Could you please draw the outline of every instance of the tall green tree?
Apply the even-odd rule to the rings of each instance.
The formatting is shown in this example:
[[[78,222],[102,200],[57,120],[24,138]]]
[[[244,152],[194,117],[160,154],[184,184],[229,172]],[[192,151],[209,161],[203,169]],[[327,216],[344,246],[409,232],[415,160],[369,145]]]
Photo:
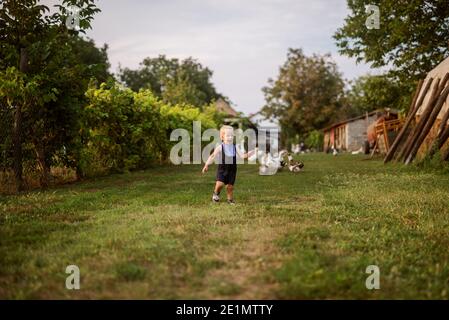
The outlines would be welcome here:
[[[108,45],[104,43],[102,47],[97,47],[93,39],[92,39],[79,36],[70,38],[70,47],[74,58],[85,67],[85,74],[89,77],[94,77],[98,83],[106,82],[114,76],[110,72],[110,64],[107,51],[108,51]]]
[[[398,81],[395,81],[386,75],[366,75],[358,78],[351,82],[350,83],[351,88],[347,91],[343,110],[346,117],[351,117],[360,115],[367,112],[382,108],[390,108],[400,110],[404,108],[404,100],[408,100],[408,96],[403,96],[402,92],[404,89]]]
[[[133,70],[128,68],[120,69],[118,76],[121,81],[134,91],[138,91],[141,89],[150,89],[154,94],[165,102],[171,104],[184,103],[201,107],[209,104],[220,97],[227,99],[217,92],[211,80],[212,74],[211,70],[203,66],[193,58],[188,58],[181,61],[175,58],[169,60],[165,55],[161,55],[156,58],[145,58],[140,64],[139,69]]]
[[[449,6],[447,0],[410,0],[406,1],[388,0],[348,0],[347,4],[351,13],[346,17],[344,25],[336,31],[334,37],[341,53],[351,57],[355,57],[358,62],[363,61],[369,63],[374,67],[386,67],[391,68],[390,76],[408,85],[408,89],[404,94],[409,96],[418,79],[423,77],[449,54]],[[366,6],[372,4],[377,5],[380,11],[379,20],[379,29],[369,29],[366,25],[366,21],[372,13],[366,11]]]
[[[45,141],[64,136],[64,130],[72,127],[57,120],[70,119],[68,110],[60,110],[56,107],[73,106],[80,95],[77,89],[81,87],[78,80],[82,80],[81,66],[75,64],[71,49],[72,37],[78,36],[79,30],[68,30],[66,26],[66,20],[69,16],[68,6],[76,6],[80,8],[79,15],[79,23],[80,31],[89,28],[94,14],[100,10],[96,7],[93,0],[62,0],[58,7],[59,11],[50,15],[48,7],[40,4],[38,0],[3,0],[0,9],[0,78],[3,83],[0,98],[2,102],[2,108],[7,110],[12,115],[13,123],[11,130],[11,140],[13,147],[13,166],[17,190],[23,189],[23,146],[25,138],[34,138],[40,145],[35,146],[37,156],[41,165],[46,165],[44,176],[48,175],[48,162],[49,154],[39,154]],[[53,132],[49,129],[60,126],[60,130]],[[49,103],[60,101],[56,106]],[[21,85],[11,85],[16,81]],[[71,99],[71,103],[67,103],[67,99]],[[63,99],[58,100],[57,95]],[[54,147],[56,144],[48,143]],[[55,113],[60,116],[55,118]]]
[[[47,70],[48,74],[41,82],[39,87],[43,95],[47,92],[54,92],[53,98],[43,102],[41,105],[35,104],[33,112],[28,113],[26,130],[24,130],[25,135],[31,138],[42,174],[41,185],[48,185],[49,169],[52,164],[60,164],[76,168],[79,179],[83,175],[79,165],[80,150],[84,145],[83,136],[79,134],[81,127],[80,118],[87,100],[85,95],[90,79],[98,83],[106,81],[112,78],[108,71],[109,65],[105,48],[100,49],[95,47],[93,41],[83,39],[78,36],[60,37],[54,41],[52,52],[48,59],[41,64]]]
[[[281,127],[283,143],[287,142],[287,137],[302,136],[314,129],[319,129],[333,121],[337,111],[341,109],[344,85],[343,81],[335,63],[329,55],[318,55],[306,56],[301,49],[289,49],[286,62],[280,68],[277,80],[269,79],[269,85],[263,88],[266,103],[261,112],[268,118],[277,118]]]

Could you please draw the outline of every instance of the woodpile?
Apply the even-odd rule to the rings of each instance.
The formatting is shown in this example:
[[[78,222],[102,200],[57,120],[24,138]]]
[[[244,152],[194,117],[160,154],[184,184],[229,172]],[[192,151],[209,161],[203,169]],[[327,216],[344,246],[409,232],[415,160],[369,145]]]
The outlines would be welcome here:
[[[384,159],[384,163],[394,160],[403,162],[407,164],[411,163],[419,154],[423,154],[432,157],[439,151],[443,160],[449,160],[449,146],[448,148],[449,128],[448,122],[449,118],[449,59],[446,59],[438,66],[427,75],[426,79],[419,81],[417,88],[412,100],[405,122],[388,151]]]

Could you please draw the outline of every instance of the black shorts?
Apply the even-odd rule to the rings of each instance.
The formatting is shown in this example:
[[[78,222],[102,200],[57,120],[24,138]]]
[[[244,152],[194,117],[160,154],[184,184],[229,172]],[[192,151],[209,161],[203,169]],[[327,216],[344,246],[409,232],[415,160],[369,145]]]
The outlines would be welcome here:
[[[227,171],[221,170],[217,170],[216,179],[217,181],[221,181],[222,182],[226,185],[231,184],[229,185],[234,185],[236,177],[236,168],[233,170],[225,170]]]

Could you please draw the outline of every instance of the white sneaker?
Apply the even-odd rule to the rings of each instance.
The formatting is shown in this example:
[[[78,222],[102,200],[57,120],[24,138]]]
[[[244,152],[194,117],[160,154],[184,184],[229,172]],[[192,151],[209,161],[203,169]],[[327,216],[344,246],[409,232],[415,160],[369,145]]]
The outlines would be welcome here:
[[[212,197],[212,201],[215,202],[219,202],[220,200],[220,199],[219,195],[214,192]]]

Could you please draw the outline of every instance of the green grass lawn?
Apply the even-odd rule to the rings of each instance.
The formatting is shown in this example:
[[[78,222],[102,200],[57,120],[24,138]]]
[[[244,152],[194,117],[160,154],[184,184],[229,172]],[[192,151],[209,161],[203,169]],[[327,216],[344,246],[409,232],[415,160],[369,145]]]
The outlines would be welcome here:
[[[235,194],[236,206],[230,206],[224,202],[216,204],[210,202],[216,167],[203,176],[198,165],[166,166],[120,175],[115,175],[38,192],[0,198],[0,299],[94,298],[205,299],[228,298],[232,299],[387,298],[449,298],[449,174],[391,164],[384,166],[380,160],[366,160],[365,156],[309,154],[301,157],[305,164],[305,170],[297,174],[284,171],[272,176],[259,176],[257,165],[239,165]],[[78,265],[81,275],[81,290],[65,289],[66,267],[71,264]],[[366,290],[367,265],[377,265],[380,269],[380,290]]]

